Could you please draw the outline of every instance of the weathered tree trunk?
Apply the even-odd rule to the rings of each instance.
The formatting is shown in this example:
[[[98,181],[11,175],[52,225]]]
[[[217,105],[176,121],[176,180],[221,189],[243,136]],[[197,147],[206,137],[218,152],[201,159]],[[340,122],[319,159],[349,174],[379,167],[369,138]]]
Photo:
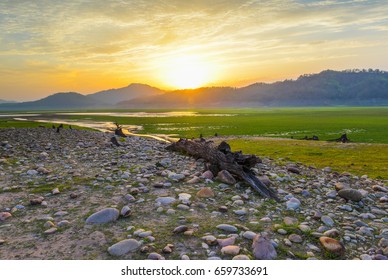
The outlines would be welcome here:
[[[280,201],[275,192],[260,181],[250,169],[262,161],[254,155],[244,155],[240,152],[231,152],[230,146],[226,142],[222,142],[218,147],[214,146],[213,142],[209,142],[202,138],[198,140],[179,139],[179,141],[174,143],[167,147],[168,150],[186,153],[196,158],[202,158],[211,164],[209,168],[215,174],[222,170],[226,170],[237,178],[249,184],[256,191],[263,196]]]
[[[122,137],[127,137],[127,135],[123,132],[122,128],[121,124],[120,126],[117,122],[113,124],[117,125],[116,126],[115,133],[115,135]]]

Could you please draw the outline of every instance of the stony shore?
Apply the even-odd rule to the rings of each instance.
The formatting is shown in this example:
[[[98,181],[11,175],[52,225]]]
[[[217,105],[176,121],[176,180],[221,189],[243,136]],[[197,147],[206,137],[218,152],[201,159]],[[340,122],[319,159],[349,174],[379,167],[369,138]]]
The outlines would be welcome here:
[[[261,197],[241,182],[234,183],[205,170],[205,162],[165,150],[168,144],[149,138],[130,137],[117,139],[121,146],[117,147],[111,143],[112,134],[97,132],[64,129],[58,134],[55,130],[44,128],[29,129],[0,129],[0,259],[364,259],[388,259],[388,189],[385,182],[371,179],[366,175],[359,177],[347,173],[339,174],[327,167],[322,170],[278,159],[263,158],[254,170],[259,177],[277,191],[282,201],[278,203]]]

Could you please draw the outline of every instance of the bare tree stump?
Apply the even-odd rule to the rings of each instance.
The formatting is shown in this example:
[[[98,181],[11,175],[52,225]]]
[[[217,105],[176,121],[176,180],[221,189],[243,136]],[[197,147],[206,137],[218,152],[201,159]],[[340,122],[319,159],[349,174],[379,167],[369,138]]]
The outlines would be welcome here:
[[[202,138],[198,140],[181,139],[167,147],[167,150],[181,152],[185,153],[196,158],[202,158],[210,164],[209,169],[215,174],[222,170],[226,170],[238,179],[243,181],[250,185],[252,188],[264,197],[271,198],[279,202],[280,201],[274,190],[262,183],[254,174],[251,168],[262,161],[254,155],[243,155],[242,152],[231,152],[231,148],[226,142],[222,142],[217,148],[213,143]]]

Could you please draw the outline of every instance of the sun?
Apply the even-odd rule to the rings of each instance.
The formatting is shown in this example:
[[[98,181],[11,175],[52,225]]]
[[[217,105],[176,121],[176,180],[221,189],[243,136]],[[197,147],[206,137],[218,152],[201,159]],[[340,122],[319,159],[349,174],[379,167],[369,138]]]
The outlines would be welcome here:
[[[182,89],[188,89],[197,88],[203,86],[207,83],[210,82],[213,76],[212,70],[213,68],[211,64],[206,62],[198,56],[185,55],[172,58],[167,61],[165,66],[163,70],[164,82],[170,86],[175,88]]]

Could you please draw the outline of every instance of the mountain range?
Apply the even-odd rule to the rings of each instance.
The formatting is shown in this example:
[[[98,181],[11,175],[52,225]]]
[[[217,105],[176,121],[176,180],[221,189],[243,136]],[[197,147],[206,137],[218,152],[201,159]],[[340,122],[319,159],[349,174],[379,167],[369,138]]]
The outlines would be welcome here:
[[[242,88],[228,87],[206,87],[195,89],[168,91],[142,84],[132,84],[123,88],[106,90],[87,95],[73,92],[57,93],[36,101],[15,103],[0,103],[0,110],[35,110],[98,109],[136,108],[140,109],[153,108],[209,108],[232,107],[250,107],[271,106],[275,107],[290,106],[383,106],[388,105],[388,71],[370,70],[352,70],[340,71],[326,70],[316,74],[305,74],[294,80],[286,80],[273,83],[256,83]]]

